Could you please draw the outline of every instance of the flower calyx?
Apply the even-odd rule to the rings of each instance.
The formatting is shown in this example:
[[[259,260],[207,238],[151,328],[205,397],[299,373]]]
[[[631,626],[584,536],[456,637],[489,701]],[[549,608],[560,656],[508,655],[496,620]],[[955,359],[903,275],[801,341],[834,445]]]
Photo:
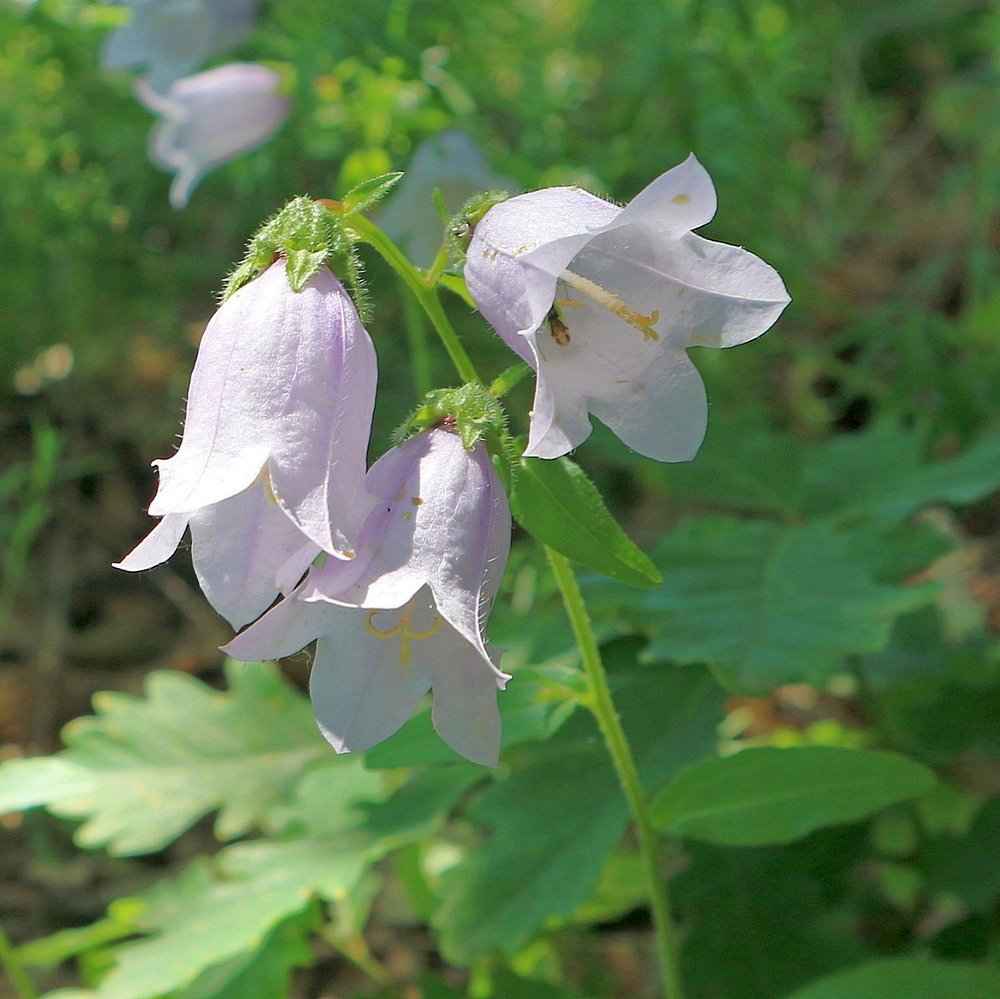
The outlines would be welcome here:
[[[469,383],[458,388],[436,389],[427,394],[423,402],[393,434],[394,443],[400,444],[414,433],[437,426],[449,426],[454,428],[466,450],[473,448],[479,441],[484,441],[491,452],[500,455],[505,452],[506,428],[506,415],[497,397],[481,384]]]
[[[343,209],[331,210],[332,202],[314,201],[306,197],[299,197],[292,200],[262,226],[249,242],[244,258],[227,279],[222,295],[223,302],[268,267],[278,257],[284,257],[289,284],[295,292],[301,291],[312,276],[324,265],[332,268],[335,261],[341,263],[354,300],[362,319],[366,319],[370,311],[362,277],[362,264],[343,218],[350,211],[345,203]]]
[[[509,199],[511,195],[506,191],[492,189],[475,195],[467,200],[459,212],[452,216],[446,227],[446,241],[451,258],[458,263],[464,262],[467,250],[477,224],[491,208]]]

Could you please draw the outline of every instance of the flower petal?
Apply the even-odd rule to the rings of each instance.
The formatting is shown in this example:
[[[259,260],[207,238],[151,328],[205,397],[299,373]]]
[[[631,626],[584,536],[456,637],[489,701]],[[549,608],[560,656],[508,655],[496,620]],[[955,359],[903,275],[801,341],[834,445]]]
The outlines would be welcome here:
[[[374,348],[345,290],[329,271],[322,267],[299,293],[291,291],[282,259],[224,303],[206,330],[191,379],[184,435],[177,454],[160,462],[160,488],[149,510],[154,514],[189,513],[229,498],[252,485],[267,464],[270,485],[279,505],[307,537],[328,552],[341,556],[356,543],[356,536],[374,501],[364,490],[365,461],[375,395],[376,363]]]
[[[466,647],[438,660],[432,676],[433,688],[432,722],[440,737],[458,753],[473,762],[488,767],[497,768],[501,739],[501,721],[497,703],[497,690],[504,688],[509,675],[496,670],[485,670],[481,655]]]
[[[398,637],[379,638],[372,628],[391,631],[398,623],[403,611],[370,612],[353,608],[329,607],[330,614],[337,616],[336,629],[318,639],[310,681],[310,693],[317,722],[324,735],[338,752],[363,751],[391,736],[409,719],[432,684],[427,671],[415,660],[420,653],[415,651],[409,663],[404,663]],[[367,625],[377,612],[377,624]],[[411,643],[420,646],[428,640]]]
[[[164,120],[154,126],[150,139],[150,158],[159,166],[176,174],[169,193],[173,208],[184,208],[200,178],[216,167],[263,144],[281,127],[291,107],[289,98],[279,92],[281,77],[276,71],[255,63],[230,63],[174,82],[159,101],[154,87],[141,80],[136,86],[137,95],[143,102],[164,115]]]
[[[536,330],[551,308],[555,295],[556,279],[592,235],[617,217],[621,209],[579,188],[560,187],[546,189],[518,196],[493,207],[477,225],[468,250],[464,273],[469,291],[481,312],[503,339],[530,364],[532,359],[518,341],[518,337]]]
[[[119,562],[113,563],[114,567],[132,572],[145,570],[162,563],[174,554],[187,527],[190,516],[182,514],[169,514],[161,518],[159,522],[145,538],[127,555]]]
[[[714,186],[708,173],[692,153],[685,161],[662,174],[643,189],[602,231],[608,231],[636,223],[652,229],[662,236],[676,238],[709,222],[716,214],[717,200]]]
[[[277,659],[292,655],[302,649],[319,636],[335,629],[340,620],[338,613],[340,609],[323,603],[308,603],[296,598],[299,590],[280,601],[257,621],[227,644],[221,647],[223,651],[240,661],[249,662]]]
[[[269,499],[263,486],[259,485],[197,512],[191,518],[193,564],[202,590],[213,607],[237,629],[256,619],[273,603],[279,592],[276,578],[280,569],[295,555],[303,556],[303,536],[295,524]],[[320,552],[319,546],[309,544],[310,560]]]
[[[441,427],[411,438],[382,456],[371,469],[365,484],[382,502],[359,537],[359,566],[328,563],[310,576],[315,588],[306,592],[307,599],[320,599],[369,608],[393,608],[403,606],[424,584],[429,584],[440,612],[484,656],[480,622],[484,599],[483,590],[488,564],[498,563],[502,570],[509,548],[510,516],[504,491],[485,449],[480,445],[467,452],[457,434]]]

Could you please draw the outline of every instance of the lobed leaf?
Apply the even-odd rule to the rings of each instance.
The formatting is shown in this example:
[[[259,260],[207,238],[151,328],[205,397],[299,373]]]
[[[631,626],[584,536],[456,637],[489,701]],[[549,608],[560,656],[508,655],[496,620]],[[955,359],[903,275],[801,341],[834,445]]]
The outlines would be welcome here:
[[[98,715],[76,719],[64,728],[65,751],[52,758],[12,761],[0,766],[0,809],[11,810],[44,805],[60,816],[86,819],[75,837],[85,847],[107,846],[113,854],[137,854],[159,850],[210,810],[220,809],[214,832],[222,840],[246,833],[286,793],[290,784],[309,764],[327,755],[328,747],[316,730],[308,701],[285,683],[272,665],[230,663],[225,666],[230,689],[222,694],[188,675],[163,671],[148,676],[146,699],[108,692],[94,697]]]
[[[822,683],[842,668],[843,656],[885,648],[897,616],[930,603],[936,592],[934,585],[888,585],[876,581],[869,554],[851,544],[851,537],[823,519],[799,526],[708,515],[682,524],[664,538],[652,555],[665,580],[657,590],[608,601],[604,608],[653,635],[647,656],[682,663],[709,663],[735,688],[754,694],[778,685],[799,682]]]

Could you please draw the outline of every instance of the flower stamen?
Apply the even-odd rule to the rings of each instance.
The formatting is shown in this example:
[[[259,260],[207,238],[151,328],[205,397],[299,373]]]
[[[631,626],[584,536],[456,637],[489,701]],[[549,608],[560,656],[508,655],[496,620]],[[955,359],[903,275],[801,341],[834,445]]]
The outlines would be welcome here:
[[[413,629],[413,605],[412,601],[403,608],[399,619],[393,627],[384,631],[376,628],[373,622],[376,615],[384,611],[378,609],[369,612],[366,617],[365,624],[366,628],[370,634],[377,638],[382,639],[399,636],[400,642],[400,654],[404,677],[408,675],[408,668],[411,658],[410,640],[422,640],[430,637],[437,633],[441,626],[441,618],[434,614],[433,623],[430,628],[422,632]]]
[[[569,286],[587,296],[643,333],[645,340],[659,340],[659,336],[652,327],[659,319],[660,311],[654,311],[647,317],[626,305],[618,296],[589,279],[567,269],[562,272],[559,279]]]

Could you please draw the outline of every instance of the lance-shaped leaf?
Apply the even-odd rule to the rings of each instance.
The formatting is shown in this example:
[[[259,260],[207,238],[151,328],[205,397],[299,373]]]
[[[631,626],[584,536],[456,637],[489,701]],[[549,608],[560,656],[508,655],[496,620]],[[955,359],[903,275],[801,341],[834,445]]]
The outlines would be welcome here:
[[[907,957],[878,960],[821,979],[790,995],[786,999],[995,999],[1000,993],[1000,973],[993,967],[963,962],[949,962]]]
[[[511,504],[513,514],[522,527],[544,543],[582,565],[615,579],[635,586],[654,587],[663,582],[660,573],[649,559],[627,536],[608,511],[599,492],[580,467],[567,458],[551,461],[523,457],[515,467]]]
[[[934,773],[918,762],[895,753],[827,746],[749,748],[730,757],[707,759],[680,773],[658,793],[651,809],[656,826],[675,835],[685,835],[721,845],[754,846],[789,843],[819,828],[856,821],[890,805],[929,793],[937,783]]]

